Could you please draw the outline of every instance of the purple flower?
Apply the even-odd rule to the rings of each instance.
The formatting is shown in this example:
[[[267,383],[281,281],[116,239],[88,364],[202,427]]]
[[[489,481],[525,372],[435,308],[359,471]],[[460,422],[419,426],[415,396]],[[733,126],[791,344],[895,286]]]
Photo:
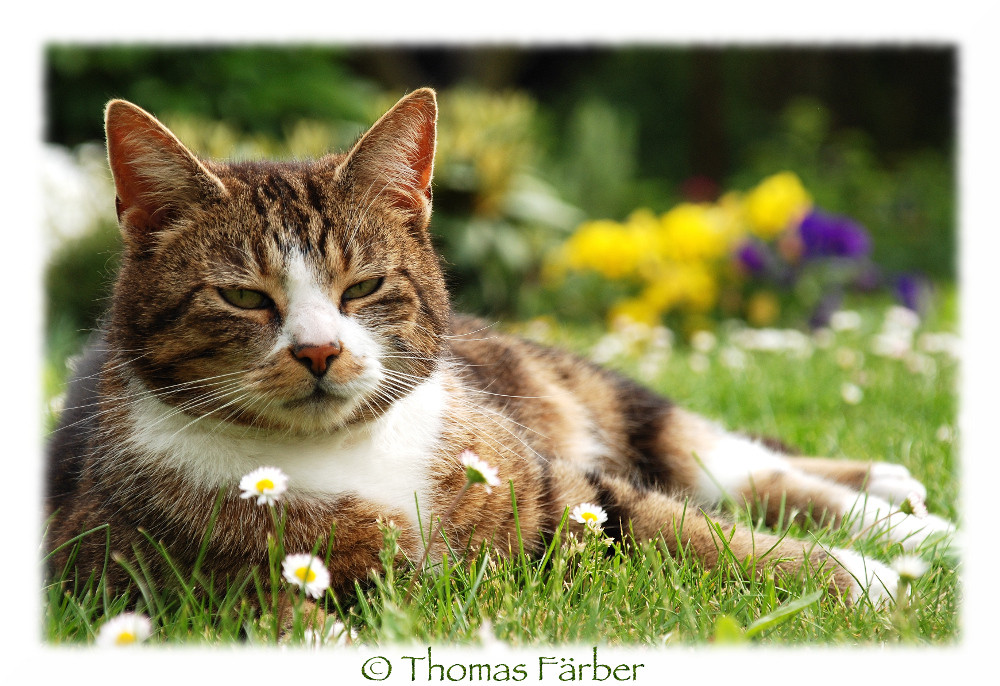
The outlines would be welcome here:
[[[748,241],[739,247],[736,253],[736,257],[741,265],[752,274],[758,274],[765,271],[768,261],[765,248],[756,242]]]
[[[865,229],[846,217],[812,211],[800,222],[799,233],[803,242],[805,259],[824,257],[840,257],[855,258],[867,256],[871,249],[871,241]]]
[[[921,276],[909,274],[903,274],[896,278],[894,291],[896,297],[902,305],[915,312],[922,313],[925,307],[929,292],[929,286],[926,280]]]

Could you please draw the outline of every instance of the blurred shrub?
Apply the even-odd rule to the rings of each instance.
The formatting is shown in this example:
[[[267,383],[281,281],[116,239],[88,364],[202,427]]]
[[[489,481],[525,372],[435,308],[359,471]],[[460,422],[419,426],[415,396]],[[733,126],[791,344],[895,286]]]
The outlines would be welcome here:
[[[101,112],[109,98],[126,98],[160,116],[169,113],[225,122],[232,130],[282,138],[288,126],[299,120],[364,122],[368,106],[379,90],[369,81],[356,75],[344,63],[345,49],[325,46],[291,45],[286,46],[248,45],[237,46],[79,45],[55,44],[46,47],[45,76],[47,140],[68,145],[103,139]]]
[[[567,126],[558,144],[559,154],[549,161],[559,187],[570,201],[584,209],[591,216],[620,216],[637,205],[635,186],[638,156],[637,122],[626,110],[615,107],[603,99],[590,97],[577,104],[573,109]]]
[[[64,362],[68,355],[76,353],[91,331],[95,329],[99,318],[106,308],[119,262],[120,240],[117,225],[99,220],[83,234],[66,238],[51,255],[44,274],[45,304],[44,322],[46,335],[48,363],[45,374],[60,379],[66,374]]]
[[[585,217],[578,209],[564,201],[539,170],[538,113],[535,101],[521,92],[493,92],[461,87],[440,92],[437,157],[435,166],[433,236],[446,262],[446,271],[457,308],[492,316],[516,316],[545,306],[538,302],[542,259]],[[382,111],[393,103],[385,98],[375,110]]]
[[[777,131],[748,146],[738,165],[740,171],[729,180],[730,187],[745,187],[777,169],[794,169],[814,195],[817,204],[833,212],[850,215],[869,230],[873,239],[873,260],[888,272],[917,271],[934,278],[954,278],[956,266],[955,168],[952,157],[930,149],[898,155],[888,160],[877,159],[872,143],[864,133],[856,130],[831,131],[831,114],[822,104],[812,99],[795,99],[784,111]]]
[[[56,146],[44,146],[41,157],[45,243],[49,251],[49,258],[44,277],[46,300],[45,325],[50,347],[65,353],[71,352],[93,327],[104,307],[117,266],[119,243],[114,206],[114,192],[103,146],[88,143],[72,151]]]

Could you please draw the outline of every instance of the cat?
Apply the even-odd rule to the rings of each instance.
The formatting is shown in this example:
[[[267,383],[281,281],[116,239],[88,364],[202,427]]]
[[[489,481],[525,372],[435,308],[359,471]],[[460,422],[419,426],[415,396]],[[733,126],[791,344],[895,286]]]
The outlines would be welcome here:
[[[421,558],[432,522],[447,509],[468,478],[460,457],[469,450],[497,470],[502,487],[468,489],[442,526],[451,546],[476,550],[485,543],[502,555],[517,547],[518,524],[527,553],[539,554],[569,507],[588,502],[605,510],[604,534],[620,541],[659,539],[674,555],[684,546],[708,568],[719,564],[718,521],[736,558],[781,574],[819,573],[846,602],[891,600],[900,579],[889,566],[862,554],[731,525],[717,512],[720,502],[758,500],[767,525],[776,525],[784,512],[863,529],[874,526],[907,549],[955,529],[945,518],[903,513],[904,499],[922,500],[926,489],[901,465],[803,457],[775,443],[731,432],[626,378],[571,354],[495,331],[479,320],[453,313],[430,231],[437,110],[435,91],[425,88],[404,96],[344,153],[302,162],[199,161],[157,118],[125,100],[112,100],[106,107],[106,135],[124,254],[108,312],[74,373],[60,425],[49,441],[46,510],[54,573],[67,569],[79,580],[104,573],[108,588],[118,592],[130,583],[124,565],[107,562],[108,549],[123,560],[143,559],[149,578],[167,584],[173,572],[149,540],[161,541],[179,569],[194,566],[220,490],[223,494],[201,567],[220,580],[266,565],[271,515],[236,489],[242,476],[265,464],[287,473],[285,550],[320,552],[338,594],[380,568],[381,522],[396,522],[401,550],[411,561]],[[439,561],[446,546],[441,536],[431,542],[430,560]]]

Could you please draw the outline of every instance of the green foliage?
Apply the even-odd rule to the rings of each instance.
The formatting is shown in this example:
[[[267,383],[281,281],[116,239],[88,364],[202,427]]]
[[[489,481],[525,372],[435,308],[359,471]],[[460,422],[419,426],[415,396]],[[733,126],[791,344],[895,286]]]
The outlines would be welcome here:
[[[605,100],[597,97],[591,97],[580,102],[571,112],[569,122],[558,144],[559,151],[549,161],[554,179],[568,200],[582,208],[590,217],[612,217],[625,216],[640,200],[640,193],[636,183],[638,175],[638,127],[636,119],[625,110],[615,107]],[[656,195],[662,197],[662,190]]]
[[[956,265],[956,179],[954,162],[950,154],[928,149],[914,151],[889,160],[876,156],[871,139],[863,131],[847,129],[834,130],[831,125],[831,114],[821,102],[803,97],[790,102],[773,131],[748,146],[730,183],[739,188],[753,183],[763,175],[782,169],[794,170],[813,194],[816,204],[827,211],[850,216],[866,227],[873,237],[874,261],[886,271],[918,271],[932,277],[954,278]]]
[[[177,114],[222,121],[240,132],[253,132],[277,137],[299,119],[366,121],[367,106],[376,94],[376,87],[344,66],[344,49],[316,46],[164,46],[122,45],[94,46],[55,44],[46,48],[46,87],[48,139],[70,144],[103,139],[101,112],[107,100],[117,97],[131,100],[158,115]]]
[[[514,315],[523,311],[537,288],[543,258],[584,215],[563,200],[539,172],[536,133],[536,103],[522,92],[495,93],[465,88],[440,93],[439,133],[434,192],[435,212],[431,230],[443,257],[457,308],[492,315]]]
[[[47,298],[47,329],[51,332],[57,328],[68,329],[78,333],[85,333],[91,329],[99,316],[107,306],[110,289],[115,277],[120,257],[120,237],[116,226],[103,224],[79,237],[65,241],[51,256],[45,272],[45,290]]]

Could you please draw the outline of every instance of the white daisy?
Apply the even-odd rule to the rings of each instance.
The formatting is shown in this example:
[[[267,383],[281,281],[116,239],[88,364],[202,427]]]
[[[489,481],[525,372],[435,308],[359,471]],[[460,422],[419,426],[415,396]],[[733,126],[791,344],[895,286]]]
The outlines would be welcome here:
[[[347,627],[342,621],[336,620],[327,630],[325,634],[309,628],[304,629],[304,644],[312,648],[319,648],[325,646],[345,646],[354,642],[357,636],[357,632],[353,629]]]
[[[846,382],[841,385],[841,395],[845,403],[853,405],[860,403],[863,398],[863,393],[862,389],[853,383]]]
[[[954,432],[950,426],[946,424],[942,424],[938,429],[935,436],[938,441],[945,442],[951,442],[954,438]]]
[[[256,497],[258,505],[273,505],[282,494],[287,490],[288,478],[281,470],[275,467],[263,466],[242,477],[239,486],[242,492],[240,498],[251,498]]]
[[[843,331],[856,330],[860,328],[862,323],[861,315],[858,312],[849,310],[841,310],[831,314],[829,322],[831,328],[835,331]]]
[[[595,530],[600,528],[603,523],[607,521],[608,517],[604,509],[597,505],[589,503],[582,503],[573,508],[569,516],[576,521],[585,525],[590,528]]]
[[[494,648],[505,645],[496,635],[492,622],[488,619],[484,619],[477,632],[481,648],[487,649]]]
[[[742,369],[746,367],[747,357],[745,353],[738,348],[731,346],[725,346],[720,353],[720,357],[723,364],[730,369]]]
[[[920,318],[918,314],[909,308],[898,306],[890,306],[885,313],[885,319],[883,323],[883,328],[887,330],[895,330],[907,332],[911,332],[917,329],[920,325]]]
[[[691,346],[697,351],[704,354],[708,353],[715,348],[717,341],[716,337],[712,332],[705,330],[699,330],[692,335],[691,340]]]
[[[124,646],[142,642],[152,634],[152,626],[148,617],[133,613],[122,613],[106,621],[101,627],[97,639],[97,645],[101,647],[111,647]]]
[[[461,463],[465,467],[467,480],[471,484],[478,483],[482,483],[487,493],[491,493],[493,487],[500,485],[497,468],[492,467],[476,455],[473,451],[466,449],[460,455]]]
[[[903,501],[900,508],[903,513],[915,516],[919,518],[925,518],[929,515],[925,503],[922,497],[917,493],[911,493]]]
[[[904,555],[897,558],[893,561],[892,566],[893,570],[899,575],[901,579],[912,582],[920,577],[928,571],[929,567],[928,563],[919,557],[914,555]]]
[[[282,564],[283,576],[288,582],[305,590],[306,594],[314,598],[319,598],[330,585],[330,575],[322,560],[308,553],[287,555]]]

